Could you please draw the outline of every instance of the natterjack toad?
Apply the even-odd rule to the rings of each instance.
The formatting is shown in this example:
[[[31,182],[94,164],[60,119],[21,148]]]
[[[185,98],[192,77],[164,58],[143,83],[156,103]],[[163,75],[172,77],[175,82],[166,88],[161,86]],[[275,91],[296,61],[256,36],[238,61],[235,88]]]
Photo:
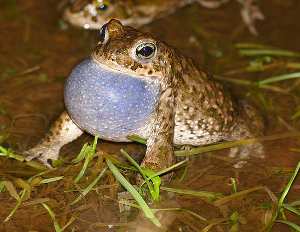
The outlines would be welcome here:
[[[155,170],[161,169],[171,165],[174,160],[173,145],[184,145],[199,146],[213,143],[224,140],[230,141],[257,136],[261,134],[262,122],[253,107],[245,103],[236,103],[232,98],[213,77],[202,71],[195,66],[192,60],[182,55],[175,49],[149,35],[122,24],[116,20],[112,20],[103,26],[100,32],[100,41],[89,58],[77,65],[65,83],[65,98],[66,110],[54,124],[46,137],[36,146],[28,151],[28,159],[38,158],[46,164],[48,159],[57,159],[61,147],[77,138],[85,131],[93,135],[98,135],[101,139],[122,142],[126,142],[129,135],[136,134],[147,139],[147,149],[142,165]],[[246,158],[250,155],[262,156],[263,149],[261,143],[241,147],[240,152],[241,157]]]
[[[64,12],[64,17],[66,21],[75,26],[84,28],[85,29],[98,29],[106,22],[113,18],[115,18],[121,21],[123,25],[138,27],[150,23],[154,20],[170,14],[187,5],[194,3],[198,3],[202,6],[208,8],[217,8],[231,0],[153,0],[138,0],[140,1],[126,0],[115,1],[107,0],[70,0],[69,5]],[[256,20],[263,20],[264,17],[256,3],[255,0],[235,0],[242,6],[240,11],[242,19],[252,34],[256,35],[257,31],[254,24],[255,24]]]

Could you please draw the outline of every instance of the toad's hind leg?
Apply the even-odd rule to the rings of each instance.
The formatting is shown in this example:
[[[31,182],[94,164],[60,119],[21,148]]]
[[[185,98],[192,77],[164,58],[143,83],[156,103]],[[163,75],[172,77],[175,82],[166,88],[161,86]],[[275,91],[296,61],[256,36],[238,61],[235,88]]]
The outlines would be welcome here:
[[[48,160],[54,160],[58,159],[59,151],[65,144],[69,143],[79,137],[83,132],[81,129],[76,126],[71,119],[67,113],[68,112],[63,112],[60,116],[54,123],[51,127],[49,131],[46,135],[37,145],[30,149],[22,153],[27,154],[26,160],[28,161],[37,158],[43,163],[48,166],[49,166]]]
[[[239,108],[240,110],[238,119],[236,124],[231,133],[226,140],[231,140],[231,141],[251,138],[255,138],[259,137],[263,135],[264,125],[263,119],[254,107],[248,103],[241,101],[239,104]],[[264,158],[264,149],[263,145],[259,142],[248,144],[237,147],[231,148],[229,156],[233,158],[239,158],[242,160],[248,159],[250,157]]]

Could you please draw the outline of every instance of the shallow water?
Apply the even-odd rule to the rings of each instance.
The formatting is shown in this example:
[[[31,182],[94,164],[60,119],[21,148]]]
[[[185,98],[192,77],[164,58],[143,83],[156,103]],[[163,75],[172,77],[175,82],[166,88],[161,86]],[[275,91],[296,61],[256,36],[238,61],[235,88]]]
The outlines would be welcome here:
[[[63,82],[75,65],[88,56],[97,39],[97,34],[70,27],[65,29],[60,20],[60,11],[57,6],[59,1],[52,0],[36,1],[31,0],[23,1],[4,0],[0,12],[0,141],[2,145],[20,151],[32,146],[42,137],[51,123],[63,111]],[[220,74],[242,79],[255,80],[290,71],[284,68],[273,69],[262,73],[232,72],[248,64],[249,59],[239,57],[233,45],[237,42],[251,42],[260,43],[300,52],[300,26],[299,22],[300,2],[296,0],[261,1],[261,8],[267,18],[263,22],[258,22],[257,26],[260,36],[252,37],[241,23],[238,5],[233,2],[216,10],[210,10],[194,5],[185,8],[172,15],[154,22],[141,29],[153,33],[159,38],[178,48],[183,53],[194,58],[199,65],[212,73]],[[104,164],[100,156],[91,166],[88,177],[78,185],[74,185],[72,181],[80,169],[80,165],[65,165],[47,177],[65,175],[64,180],[45,185],[41,185],[34,188],[28,201],[47,198],[47,203],[55,213],[60,224],[64,226],[73,215],[76,219],[65,231],[134,231],[126,227],[132,225],[138,231],[156,231],[137,211],[133,210],[127,215],[119,212],[117,201],[117,191],[123,191],[110,173],[97,186],[97,191],[92,191],[81,201],[73,206],[69,205],[79,193],[66,190],[83,188],[94,179]],[[231,177],[237,178],[239,191],[258,186],[266,186],[278,196],[286,184],[293,169],[300,160],[300,153],[291,150],[300,147],[299,138],[289,138],[265,142],[266,160],[252,159],[243,169],[234,169],[226,156],[227,150],[196,156],[189,161],[185,178],[181,180],[182,171],[177,171],[170,186],[183,189],[220,192],[227,196],[233,191],[229,183]],[[210,220],[218,218],[228,218],[236,210],[240,216],[240,231],[258,231],[262,228],[266,214],[266,206],[272,202],[267,194],[261,191],[249,194],[245,197],[234,200],[218,208],[206,201],[195,197],[171,194],[162,191],[162,201],[155,207],[162,208],[179,207],[188,209]],[[286,94],[229,83],[225,83],[238,98],[247,98],[256,103],[266,117],[266,135],[280,134],[300,129],[299,120],[290,119],[299,105],[300,85],[296,85],[297,79],[274,85],[284,89],[295,86],[293,91]],[[52,221],[45,209],[39,204],[25,205],[19,208],[9,221],[0,225],[0,231],[54,231]],[[168,231],[201,231],[206,224],[186,213],[174,212],[165,212],[160,215],[162,223],[168,226]],[[18,178],[28,178],[38,172],[17,161],[0,158],[0,180],[10,180],[18,186]],[[98,148],[110,154],[119,154],[120,148],[124,148],[132,155],[141,158],[144,152],[144,147],[136,144],[117,144],[101,141]],[[64,147],[61,154],[68,162],[77,154],[84,142],[93,140],[90,136],[84,135],[75,142]],[[17,203],[6,191],[0,194],[0,221],[4,220]],[[299,177],[288,194],[288,202],[299,200],[300,190]],[[222,223],[209,231],[229,231],[230,225]],[[277,223],[271,231],[290,231],[287,227]],[[300,219],[287,213],[289,220],[300,223]]]

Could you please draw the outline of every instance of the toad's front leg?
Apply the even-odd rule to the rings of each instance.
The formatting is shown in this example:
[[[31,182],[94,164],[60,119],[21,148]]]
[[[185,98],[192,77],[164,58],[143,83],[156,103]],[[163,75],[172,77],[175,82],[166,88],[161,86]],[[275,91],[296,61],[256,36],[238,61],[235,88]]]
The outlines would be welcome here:
[[[60,116],[54,123],[51,127],[49,131],[43,139],[37,145],[23,153],[27,155],[26,160],[28,161],[37,158],[46,165],[49,166],[49,160],[54,160],[58,159],[59,151],[65,144],[69,143],[79,137],[83,132],[82,130],[75,125],[67,113],[68,112],[63,112]]]
[[[147,147],[146,154],[142,162],[141,166],[151,169],[156,171],[161,170],[172,165],[174,161],[173,145],[174,129],[174,96],[172,88],[167,88],[162,92],[158,103],[156,107],[153,123],[150,135],[147,141]]]

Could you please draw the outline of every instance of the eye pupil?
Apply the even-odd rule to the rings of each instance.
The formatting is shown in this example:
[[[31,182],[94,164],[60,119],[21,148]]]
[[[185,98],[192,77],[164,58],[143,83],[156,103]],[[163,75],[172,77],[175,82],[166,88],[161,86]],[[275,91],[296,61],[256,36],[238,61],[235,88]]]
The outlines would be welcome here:
[[[146,46],[142,48],[140,52],[143,56],[147,57],[151,55],[154,51],[152,47],[148,46]]]
[[[154,44],[150,43],[145,43],[147,44],[142,44],[137,47],[136,52],[137,57],[144,59],[149,59],[153,57],[155,53],[155,49],[156,49]]]

